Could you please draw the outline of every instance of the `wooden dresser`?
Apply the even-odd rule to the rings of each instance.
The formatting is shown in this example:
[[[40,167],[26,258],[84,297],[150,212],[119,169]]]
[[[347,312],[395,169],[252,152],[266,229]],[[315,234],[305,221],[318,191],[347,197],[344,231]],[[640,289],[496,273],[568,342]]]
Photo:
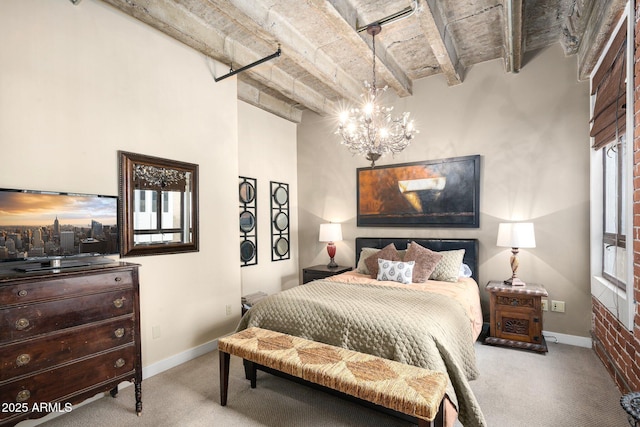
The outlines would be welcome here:
[[[101,392],[110,391],[115,398],[118,384],[123,381],[132,381],[135,385],[135,409],[139,416],[142,410],[141,393],[142,370],[141,356],[138,267],[133,264],[113,263],[40,272],[20,273],[14,270],[0,270],[0,406],[0,426],[13,425],[24,419],[41,417],[50,412],[69,412],[72,404],[76,404]]]

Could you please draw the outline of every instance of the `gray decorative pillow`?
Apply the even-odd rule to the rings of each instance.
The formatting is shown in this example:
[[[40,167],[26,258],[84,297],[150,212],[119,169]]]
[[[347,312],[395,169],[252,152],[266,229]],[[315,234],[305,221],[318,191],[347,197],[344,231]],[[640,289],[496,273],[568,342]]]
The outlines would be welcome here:
[[[393,281],[405,284],[409,284],[412,283],[412,279],[415,262],[413,261],[406,262],[402,261],[393,261],[382,259],[378,259],[378,265],[379,269],[377,277],[377,280],[382,281]]]
[[[413,283],[423,283],[427,281],[443,257],[443,255],[437,252],[432,251],[412,241],[403,259],[406,262],[411,261],[415,261],[415,266],[413,270]]]
[[[464,248],[459,250],[437,252],[442,255],[442,259],[439,261],[430,277],[431,280],[454,282],[458,281],[461,266],[465,252]]]
[[[378,252],[368,257],[365,261],[367,267],[369,271],[372,278],[377,278],[378,272],[378,259],[384,259],[392,261],[401,261],[395,246],[392,242],[384,248]]]

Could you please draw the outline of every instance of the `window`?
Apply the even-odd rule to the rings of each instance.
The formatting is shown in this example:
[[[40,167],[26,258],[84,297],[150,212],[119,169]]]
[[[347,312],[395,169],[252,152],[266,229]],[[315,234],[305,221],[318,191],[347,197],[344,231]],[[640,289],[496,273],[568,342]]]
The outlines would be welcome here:
[[[603,217],[604,221],[603,228],[603,252],[602,275],[621,289],[626,289],[627,275],[626,258],[627,254],[626,245],[627,206],[626,151],[626,136],[620,135],[618,142],[614,141],[603,148]]]
[[[636,308],[634,297],[634,245],[633,210],[634,154],[633,147],[634,135],[633,46],[635,21],[631,5],[629,2],[624,13],[613,32],[596,68],[591,76],[592,113],[590,134],[592,145],[590,169],[591,197],[591,283],[591,294],[629,330],[633,330]]]

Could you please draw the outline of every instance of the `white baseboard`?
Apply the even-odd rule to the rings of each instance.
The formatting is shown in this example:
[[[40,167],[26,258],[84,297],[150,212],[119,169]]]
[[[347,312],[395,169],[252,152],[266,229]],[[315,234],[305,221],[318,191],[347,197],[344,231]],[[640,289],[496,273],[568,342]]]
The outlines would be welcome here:
[[[543,331],[543,335],[548,345],[555,343],[558,343],[576,346],[588,348],[592,348],[592,338],[565,334],[549,331]]]
[[[145,379],[161,373],[167,370],[187,362],[198,357],[215,350],[218,348],[218,341],[217,339],[187,350],[155,363],[145,367],[143,367],[143,380]]]

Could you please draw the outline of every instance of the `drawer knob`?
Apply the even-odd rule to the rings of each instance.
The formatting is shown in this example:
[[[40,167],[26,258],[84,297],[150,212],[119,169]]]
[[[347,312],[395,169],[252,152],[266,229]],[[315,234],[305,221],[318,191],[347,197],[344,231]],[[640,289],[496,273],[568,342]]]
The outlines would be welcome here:
[[[20,354],[16,359],[16,365],[18,366],[22,366],[27,365],[30,361],[31,359],[29,354]]]
[[[117,308],[122,308],[124,305],[125,298],[120,298],[113,301],[113,305]]]
[[[29,390],[22,390],[17,394],[16,398],[16,402],[23,402],[28,400],[31,396],[31,395]]]
[[[15,322],[15,326],[17,330],[23,330],[29,327],[30,323],[28,319],[24,318],[20,318]]]
[[[123,337],[125,333],[125,329],[123,328],[119,328],[114,331],[114,333],[115,337],[120,338],[122,338]]]
[[[115,277],[115,281],[118,282],[122,281],[122,278],[120,276],[116,276],[118,277]]]
[[[20,297],[24,297],[27,296],[28,292],[27,291],[23,289],[18,292],[18,296]]]
[[[120,359],[117,359],[114,365],[114,367],[119,368],[123,367],[125,364],[125,360],[122,358],[118,358]]]

